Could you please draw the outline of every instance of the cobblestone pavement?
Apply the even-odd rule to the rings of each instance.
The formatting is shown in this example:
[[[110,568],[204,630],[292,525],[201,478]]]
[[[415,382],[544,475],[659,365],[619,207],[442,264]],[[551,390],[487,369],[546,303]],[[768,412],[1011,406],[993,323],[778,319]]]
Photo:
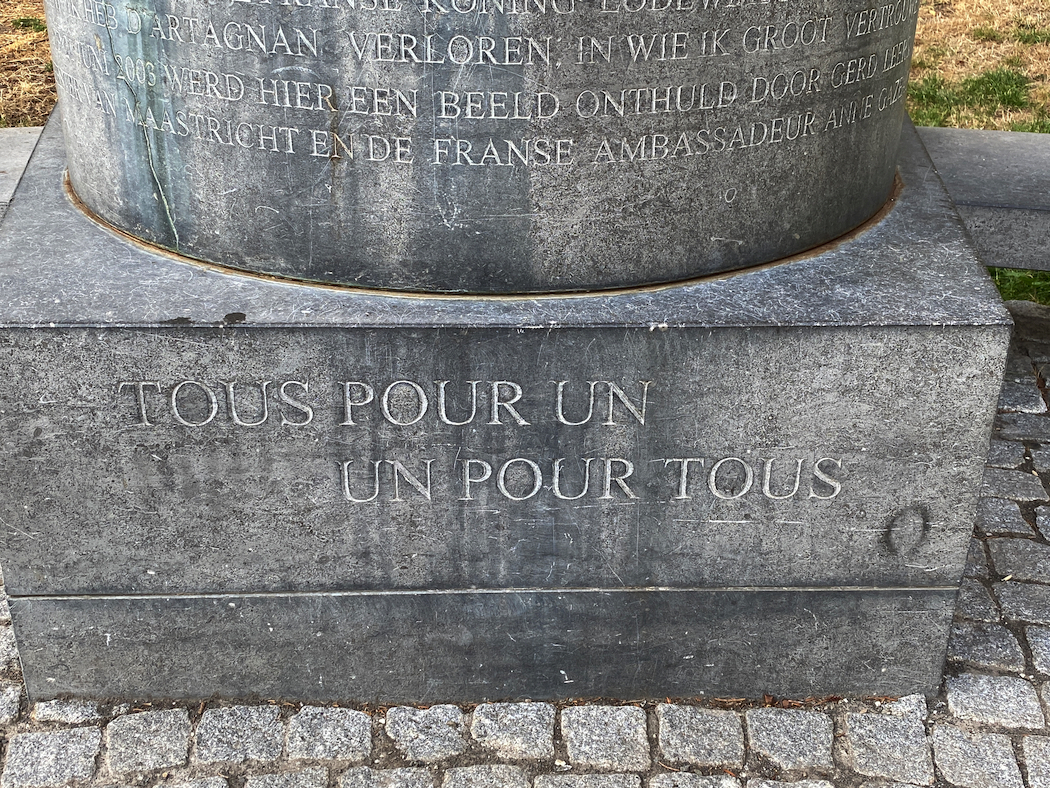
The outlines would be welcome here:
[[[714,701],[699,705],[680,703],[566,704],[520,703],[369,709],[283,704],[118,704],[63,700],[28,705],[20,679],[17,652],[5,603],[0,600],[0,719],[4,756],[0,788],[56,788],[60,786],[210,788],[777,788],[904,788],[910,786],[977,788],[1050,788],[1050,422],[1042,376],[1050,376],[1050,309],[1017,302],[1009,304],[1017,323],[969,559],[958,602],[943,685],[935,697]]]

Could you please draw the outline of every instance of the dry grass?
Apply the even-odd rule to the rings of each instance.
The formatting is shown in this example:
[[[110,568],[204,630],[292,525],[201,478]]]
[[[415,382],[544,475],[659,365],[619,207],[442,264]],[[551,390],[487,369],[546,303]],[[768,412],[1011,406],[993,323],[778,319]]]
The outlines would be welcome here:
[[[1023,109],[1000,108],[990,112],[968,107],[958,107],[949,114],[945,125],[975,128],[1008,129],[1015,125],[1033,122],[1050,114],[1050,0],[922,0],[920,11],[912,69],[912,82],[935,75],[952,85],[960,85],[966,80],[997,69],[1008,69],[1024,75],[1030,80],[1030,107]]]
[[[16,20],[44,20],[43,0],[0,0],[0,126],[41,125],[46,119],[56,100],[50,53],[46,32],[33,30],[31,26],[16,26]]]
[[[1019,124],[1050,123],[1050,0],[922,0],[912,72],[913,81],[937,77],[949,88],[961,86],[967,80],[1000,68],[1023,74],[1030,82],[1028,108],[955,106],[942,117],[947,126],[1008,129]],[[18,19],[44,19],[43,0],[0,0],[0,126],[42,124],[53,106],[55,93],[46,33],[13,24]]]

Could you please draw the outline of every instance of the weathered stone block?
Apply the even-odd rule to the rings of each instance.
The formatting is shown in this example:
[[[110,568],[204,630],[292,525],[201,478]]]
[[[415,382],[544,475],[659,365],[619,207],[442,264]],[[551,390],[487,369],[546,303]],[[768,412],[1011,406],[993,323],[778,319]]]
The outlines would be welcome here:
[[[0,550],[31,699],[68,694],[114,697],[245,696],[381,701],[731,695],[903,694],[931,689],[939,680],[953,601],[972,524],[1010,324],[911,131],[904,138],[899,198],[879,221],[828,248],[739,276],[624,292],[537,298],[410,297],[253,279],[143,249],[83,217],[61,192],[62,148],[49,129],[0,234],[0,470],[2,474]],[[729,648],[727,634],[743,629],[761,634]]]

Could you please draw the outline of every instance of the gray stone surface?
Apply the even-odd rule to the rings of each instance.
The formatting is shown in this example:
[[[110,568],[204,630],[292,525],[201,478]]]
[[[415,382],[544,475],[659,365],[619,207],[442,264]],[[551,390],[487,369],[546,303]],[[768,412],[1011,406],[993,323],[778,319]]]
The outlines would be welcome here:
[[[518,767],[509,765],[481,765],[475,766],[453,768],[446,770],[440,788],[530,788],[530,781],[523,770]]]
[[[18,653],[14,630],[12,626],[0,626],[0,668],[8,666],[17,658]]]
[[[1034,374],[1024,378],[1012,376],[1008,374],[1003,383],[998,404],[999,410],[1003,412],[1045,413],[1047,409],[1046,403],[1043,399]]]
[[[222,777],[204,777],[195,779],[177,780],[164,784],[170,788],[228,788],[228,781]]]
[[[988,265],[997,267],[1050,269],[1050,227],[1045,219],[1048,211],[1046,174],[1050,169],[1050,158],[1041,134],[937,128],[922,128],[920,133],[954,202]]]
[[[648,782],[648,788],[741,788],[741,781],[727,775],[717,775],[707,776],[683,772],[678,773],[666,773],[653,776]]]
[[[573,775],[566,774],[562,775],[538,775],[534,782],[534,788],[640,788],[642,781],[639,775],[633,774],[595,774]],[[691,788],[691,786],[682,786],[682,788]]]
[[[1013,582],[1003,582],[993,584],[993,593],[998,601],[1004,617],[1009,620],[1050,625],[1050,587],[1036,584]]]
[[[1005,440],[1027,440],[1043,442],[1050,441],[1050,421],[1044,414],[1006,413],[996,417],[996,436]]]
[[[651,757],[647,732],[646,714],[641,708],[633,706],[579,706],[562,709],[560,716],[560,729],[567,751],[569,763],[574,766],[607,771],[629,772],[646,771],[651,767]]]
[[[30,155],[40,136],[43,127],[17,127],[0,129],[0,222],[2,220],[27,163]]]
[[[993,567],[1001,577],[1014,580],[1050,583],[1050,547],[1030,539],[999,538],[988,540],[989,551]]]
[[[369,767],[358,767],[347,770],[340,778],[339,784],[341,788],[435,788],[434,777],[428,769],[419,767],[386,769],[373,769]]]
[[[1000,498],[983,498],[978,501],[977,522],[978,528],[985,534],[993,535],[1006,534],[1015,534],[1032,535],[1032,529],[1024,519],[1016,502]]]
[[[999,621],[1000,617],[998,608],[987,587],[976,580],[964,578],[961,583],[956,610],[957,617],[970,620],[990,623]]]
[[[234,276],[141,249],[78,216],[60,193],[61,150],[45,139],[0,238],[0,325],[51,325],[40,331],[9,330],[3,364],[17,367],[18,389],[0,393],[5,415],[29,407],[50,425],[37,436],[24,418],[5,416],[0,471],[18,482],[0,503],[0,517],[13,525],[0,544],[34,697],[91,690],[117,697],[221,694],[374,701],[475,699],[479,680],[494,697],[638,697],[704,693],[810,695],[866,690],[896,694],[930,689],[938,682],[948,620],[945,601],[960,573],[1006,341],[1007,319],[910,131],[900,167],[906,187],[883,222],[818,254],[736,277],[648,291],[541,299],[399,298]],[[591,464],[586,504],[555,498],[551,470],[563,454],[566,486]],[[591,422],[571,428],[557,420],[554,380],[566,380],[566,415],[582,420],[590,380],[599,381]],[[447,408],[466,419],[472,380],[480,380],[474,424],[456,428],[438,415],[438,380],[449,380]],[[491,426],[492,383],[521,384],[520,425],[505,406]],[[612,382],[638,407],[642,381],[651,381],[645,425],[613,395],[615,425],[604,425]],[[776,589],[803,583],[806,592],[685,591],[674,602],[644,588],[750,588],[757,584]],[[492,467],[471,501],[460,501],[466,458]],[[430,406],[418,424],[407,424],[415,390],[397,382],[419,380]],[[343,382],[372,385],[371,404],[352,386],[354,424],[344,424]],[[29,523],[20,499],[49,499],[47,514]],[[737,650],[718,634],[745,629],[762,634]],[[267,422],[243,427],[261,414],[261,381],[269,381]],[[31,471],[30,455],[77,473]],[[423,644],[417,638],[416,620],[442,622]],[[380,470],[379,498],[356,504],[374,476]],[[422,587],[456,592],[437,600],[403,592]],[[822,648],[806,648],[787,636],[802,627]],[[148,425],[142,422],[134,381],[161,386],[143,389]],[[534,497],[530,493],[530,457],[545,477]],[[683,498],[676,497],[686,456],[693,462]],[[958,376],[932,372],[943,358],[953,358]],[[197,427],[210,413],[203,386],[216,395],[216,416]],[[279,511],[293,527],[274,526],[262,513]],[[58,666],[96,665],[89,678]],[[514,396],[514,388],[496,385],[497,404]],[[789,495],[798,458],[803,460],[799,489]],[[295,478],[294,489],[272,486],[273,478]],[[595,589],[581,594],[547,594],[565,587]],[[643,609],[655,599],[667,620]],[[697,627],[679,631],[686,609]],[[642,639],[618,640],[639,625]],[[59,281],[63,296],[43,297]]]
[[[472,714],[470,729],[473,739],[502,758],[513,760],[549,759],[554,757],[554,731],[556,711],[552,705],[544,703],[492,703],[478,705]]]
[[[836,788],[831,782],[824,780],[818,780],[808,779],[796,781],[780,781],[761,778],[747,780],[747,788]]]
[[[293,759],[331,759],[357,761],[365,759],[370,755],[372,746],[371,718],[362,712],[341,708],[327,708],[306,706],[288,720],[287,731],[286,756]]]
[[[11,684],[0,684],[0,724],[8,724],[14,721],[19,714],[21,702],[22,688],[21,683],[13,683]]]
[[[1045,722],[1043,712],[1035,688],[1028,682],[1020,678],[1005,676],[990,676],[975,674],[964,674],[957,677],[949,677],[946,681],[947,698],[949,711],[960,719],[1010,728],[1042,728]]]
[[[1029,626],[1024,629],[1025,636],[1031,652],[1034,670],[1043,674],[1050,674],[1050,628],[1038,626]]]
[[[846,719],[846,740],[850,769],[867,776],[879,777],[922,785],[932,784],[934,780],[934,769],[925,727],[921,718],[888,714],[847,714]]]
[[[1042,736],[1025,736],[1022,740],[1022,750],[1025,762],[1027,777],[1028,788],[1050,788],[1050,738]]]
[[[1013,672],[1024,671],[1025,663],[1024,655],[1014,635],[1006,628],[997,624],[986,624],[956,623],[952,629],[948,649],[949,660],[989,669]]]
[[[948,782],[961,788],[1024,788],[1010,739],[1000,734],[969,734],[951,725],[934,725],[931,736],[935,762],[940,773]]]
[[[1006,470],[988,467],[985,471],[981,495],[987,497],[1008,498],[1017,501],[1027,502],[1047,500],[1047,494],[1038,476],[1028,472],[1017,470]]]
[[[245,781],[245,788],[328,788],[328,769],[321,767],[314,767],[296,771],[248,776]]]
[[[969,578],[984,579],[989,577],[989,570],[987,556],[985,550],[983,541],[976,539],[972,539],[968,551],[964,573],[965,577]]]
[[[59,731],[22,733],[14,735],[8,744],[4,768],[0,781],[1,788],[43,788],[87,781],[95,774],[97,757],[100,749],[101,733],[97,727],[85,727]]]
[[[760,4],[678,13],[674,34],[655,23],[627,28],[626,11],[574,5],[542,13],[508,14],[497,30],[460,24],[435,32],[429,18],[400,5],[383,13],[412,49],[388,54],[381,39],[334,34],[330,8],[303,2],[297,7],[293,40],[265,44],[267,59],[238,45],[213,47],[152,36],[148,55],[155,68],[238,75],[224,84],[224,111],[161,80],[146,78],[151,100],[166,107],[168,128],[115,106],[103,113],[74,86],[81,82],[115,97],[127,89],[120,79],[56,48],[55,69],[71,81],[58,80],[70,149],[70,179],[88,207],[112,224],[181,254],[246,270],[353,286],[452,292],[576,291],[681,280],[783,258],[834,240],[880,211],[891,193],[917,7],[904,5],[893,20],[856,36],[832,9],[806,11],[774,27]],[[108,61],[144,56],[135,15],[118,5],[104,41]],[[210,10],[216,30],[241,31],[246,24],[289,24],[280,9],[254,4]],[[93,41],[93,25],[57,0],[48,0],[48,30],[64,40]],[[268,60],[277,56],[310,72],[287,101]],[[831,89],[834,68],[847,62],[863,63],[865,78]],[[661,93],[636,82],[640,73],[684,89]],[[382,99],[359,83],[362,69],[386,86]]]
[[[744,741],[742,724],[739,716],[734,712],[665,704],[658,704],[656,712],[659,730],[658,737],[661,761],[673,764],[687,764],[695,766],[713,766],[742,767],[744,756]]]
[[[1036,527],[1044,539],[1050,539],[1050,506],[1041,506],[1036,508]],[[1050,467],[1044,466],[1044,470],[1050,470]]]
[[[272,761],[281,757],[284,740],[284,725],[278,718],[279,709],[274,706],[234,706],[206,709],[196,729],[194,753],[194,760],[201,763],[240,763],[248,761]]]
[[[926,718],[928,711],[928,706],[926,697],[921,694],[915,694],[903,697],[893,701],[882,703],[881,710],[887,713],[903,717],[909,717],[922,720]]]
[[[391,708],[386,714],[384,730],[397,748],[408,760],[428,763],[444,760],[463,752],[468,744],[464,735],[467,726],[464,714],[458,707],[450,705],[439,705],[424,709],[401,707]]]
[[[1040,471],[1050,471],[1050,447],[1046,446],[1041,446],[1032,450],[1032,459],[1036,469]]]
[[[1025,448],[1022,443],[998,440],[990,441],[987,464],[992,467],[1008,469],[1015,469],[1025,461]]]
[[[749,747],[782,769],[833,768],[832,751],[833,724],[831,718],[824,713],[790,709],[764,708],[748,710],[745,714]]]
[[[59,699],[51,701],[37,703],[33,705],[32,714],[34,719],[40,722],[59,722],[69,724],[79,724],[101,720],[97,702]]]
[[[189,715],[185,709],[173,709],[129,714],[117,718],[106,725],[106,763],[110,772],[116,774],[147,771],[184,765],[187,761],[191,730]]]

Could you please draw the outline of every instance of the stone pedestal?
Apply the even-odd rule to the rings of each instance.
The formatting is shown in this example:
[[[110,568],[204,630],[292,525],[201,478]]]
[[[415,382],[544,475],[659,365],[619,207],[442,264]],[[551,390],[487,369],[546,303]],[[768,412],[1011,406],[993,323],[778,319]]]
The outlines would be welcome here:
[[[144,248],[86,219],[63,189],[63,142],[51,124],[0,230],[0,469],[0,553],[29,691],[34,700],[64,694],[143,698],[221,696],[426,702],[510,698],[895,694],[931,689],[939,679],[953,602],[968,543],[1010,324],[913,130],[905,130],[896,200],[859,232],[808,254],[736,275],[603,294],[537,297],[411,297],[292,283],[226,272]]]

